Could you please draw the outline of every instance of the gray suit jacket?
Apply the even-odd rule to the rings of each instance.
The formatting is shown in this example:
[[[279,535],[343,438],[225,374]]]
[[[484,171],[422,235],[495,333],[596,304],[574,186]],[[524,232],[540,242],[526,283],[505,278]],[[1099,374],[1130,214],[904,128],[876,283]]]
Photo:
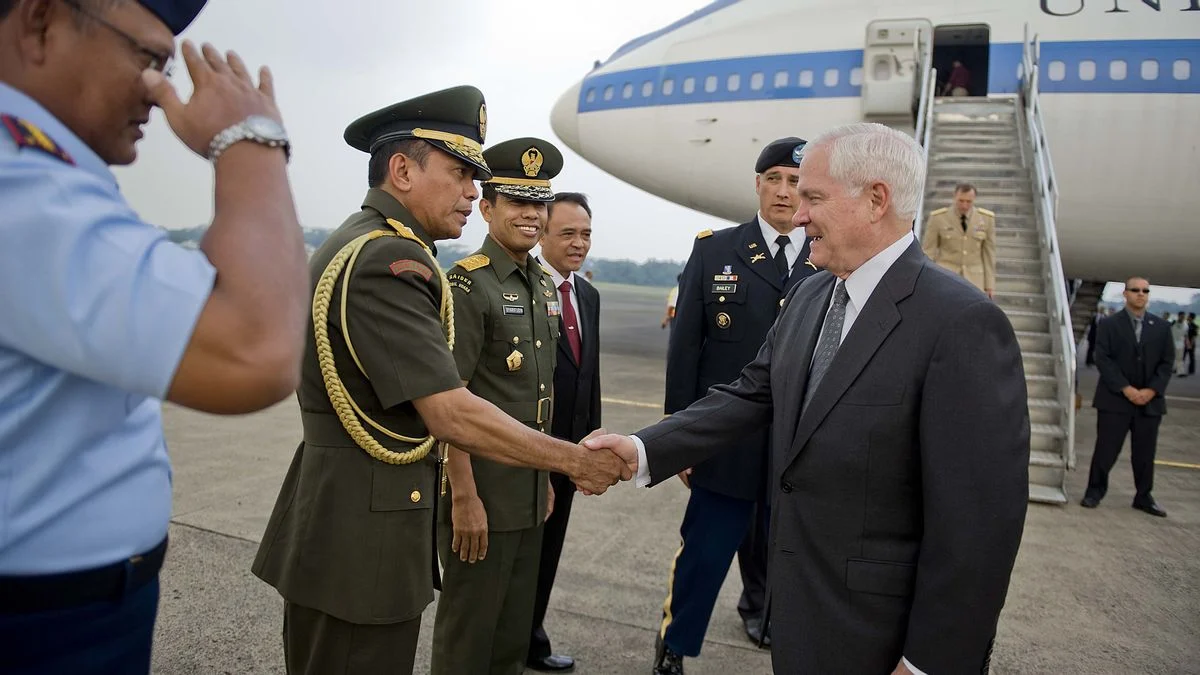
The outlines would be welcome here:
[[[1023,365],[1013,329],[1005,314],[970,284],[929,262],[915,242],[886,273],[846,336],[808,409],[800,415],[810,361],[832,294],[835,277],[822,271],[795,288],[757,357],[733,384],[721,385],[689,408],[641,432],[653,484],[728,448],[747,432],[772,424],[770,489],[772,509],[770,576],[774,668],[779,673],[888,673],[903,656],[928,673],[985,672],[1023,528],[1028,494],[1029,423]]]

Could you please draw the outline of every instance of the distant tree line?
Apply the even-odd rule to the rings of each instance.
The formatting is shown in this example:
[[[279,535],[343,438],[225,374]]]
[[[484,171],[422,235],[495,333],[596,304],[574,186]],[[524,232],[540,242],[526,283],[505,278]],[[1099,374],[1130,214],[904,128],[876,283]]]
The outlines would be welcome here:
[[[629,260],[620,260],[589,258],[586,268],[594,274],[594,281],[645,286],[668,287],[675,285],[677,276],[683,269],[683,262],[652,259],[641,263]],[[462,245],[441,243],[437,247],[438,251],[437,258],[440,265],[447,269],[457,261],[469,255],[473,250]],[[197,226],[189,228],[166,230],[168,237],[175,243],[193,242],[198,245],[208,226]],[[330,234],[330,230],[305,228],[303,232],[304,240],[310,251],[320,246]]]

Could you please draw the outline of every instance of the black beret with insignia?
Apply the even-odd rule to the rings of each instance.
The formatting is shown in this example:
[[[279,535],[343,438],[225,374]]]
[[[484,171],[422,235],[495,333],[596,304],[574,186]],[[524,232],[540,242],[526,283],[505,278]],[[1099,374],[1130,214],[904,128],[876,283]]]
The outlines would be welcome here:
[[[459,86],[427,94],[391,105],[363,116],[351,123],[345,130],[344,139],[350,146],[363,152],[372,153],[385,143],[403,139],[423,139],[438,148],[472,165],[481,173],[476,177],[482,180],[490,177],[492,173],[482,151],[482,145],[486,137],[487,117],[485,100],[481,91],[472,86]]]
[[[499,193],[513,198],[531,201],[550,202],[554,200],[554,194],[549,180],[558,175],[563,167],[563,157],[558,148],[549,142],[538,138],[527,137],[509,140],[488,148],[484,154],[494,176],[485,182]]]
[[[771,142],[762,150],[755,165],[755,173],[761,174],[771,167],[778,166],[798,167],[802,156],[803,149],[807,142],[803,139],[796,137],[787,137]]]
[[[140,4],[156,16],[171,30],[174,35],[179,35],[196,17],[206,4],[207,0],[138,0]]]

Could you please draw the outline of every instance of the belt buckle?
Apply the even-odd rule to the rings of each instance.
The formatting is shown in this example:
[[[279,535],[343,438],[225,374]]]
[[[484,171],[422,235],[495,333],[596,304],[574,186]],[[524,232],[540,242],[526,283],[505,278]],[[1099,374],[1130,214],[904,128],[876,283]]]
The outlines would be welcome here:
[[[537,401],[537,416],[536,423],[540,425],[548,420],[550,412],[550,407],[551,397],[543,397]],[[545,404],[545,415],[543,415],[543,404]]]

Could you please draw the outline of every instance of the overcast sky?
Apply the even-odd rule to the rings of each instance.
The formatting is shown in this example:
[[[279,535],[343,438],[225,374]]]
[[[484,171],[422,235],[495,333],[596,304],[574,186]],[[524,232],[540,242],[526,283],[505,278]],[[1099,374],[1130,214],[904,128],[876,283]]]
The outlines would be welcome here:
[[[344,145],[343,128],[362,114],[401,100],[458,84],[474,84],[484,92],[488,107],[488,144],[520,136],[537,136],[555,143],[566,156],[565,169],[554,181],[555,189],[587,192],[595,208],[593,256],[609,258],[685,260],[698,230],[725,227],[731,223],[673,204],[613,178],[580,158],[557,139],[549,124],[549,112],[560,95],[626,41],[662,27],[706,4],[707,0],[606,0],[598,3],[575,0],[439,0],[434,2],[414,0],[211,0],[183,37],[237,50],[252,68],[269,64],[276,78],[278,99],[294,148],[289,171],[303,226],[332,229],[359,207],[366,190],[367,156]],[[212,217],[212,173],[209,164],[183,148],[156,110],[135,166],[116,170],[124,192],[146,220],[172,229],[207,223]],[[457,243],[474,248],[482,241],[487,226],[476,213]],[[1155,299],[1185,302],[1192,292],[1156,288]],[[183,96],[190,90],[190,82],[181,63],[173,78]],[[1105,296],[1120,295],[1119,285],[1111,285]],[[746,190],[753,190],[753,176],[747,175]]]

